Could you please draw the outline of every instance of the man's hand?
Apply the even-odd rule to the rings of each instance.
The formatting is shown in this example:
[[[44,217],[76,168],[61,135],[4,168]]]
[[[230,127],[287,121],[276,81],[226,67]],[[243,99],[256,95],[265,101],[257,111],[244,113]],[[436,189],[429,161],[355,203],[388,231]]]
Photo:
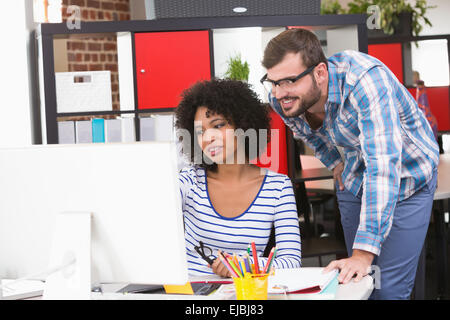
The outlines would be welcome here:
[[[375,255],[369,252],[355,249],[353,251],[353,255],[349,258],[338,260],[333,261],[325,268],[323,272],[326,273],[335,269],[339,269],[340,273],[338,277],[339,282],[344,284],[348,283],[356,274],[355,282],[359,281],[370,272],[370,267],[372,263],[373,259]]]
[[[344,165],[341,161],[333,170],[333,176],[335,183],[337,180],[339,184],[339,188],[341,191],[344,190],[344,185],[342,179],[342,173],[344,169]]]

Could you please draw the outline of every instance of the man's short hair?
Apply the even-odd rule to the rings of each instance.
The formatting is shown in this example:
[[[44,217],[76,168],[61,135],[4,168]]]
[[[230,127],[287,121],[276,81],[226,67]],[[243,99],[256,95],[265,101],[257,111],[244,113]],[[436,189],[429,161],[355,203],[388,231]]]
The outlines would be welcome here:
[[[286,30],[270,40],[264,52],[264,57],[262,63],[265,68],[269,69],[280,63],[288,53],[300,53],[303,63],[307,68],[323,62],[327,65],[327,60],[322,49],[320,42],[314,33],[305,29],[299,28]]]

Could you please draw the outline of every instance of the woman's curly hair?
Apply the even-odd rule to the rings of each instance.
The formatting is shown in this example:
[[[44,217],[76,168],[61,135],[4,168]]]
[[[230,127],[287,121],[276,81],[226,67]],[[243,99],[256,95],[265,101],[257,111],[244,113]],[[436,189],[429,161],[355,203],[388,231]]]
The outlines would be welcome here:
[[[257,133],[257,154],[259,157],[266,147],[270,134],[270,125],[269,108],[260,101],[256,94],[247,83],[240,81],[225,79],[213,79],[205,81],[199,81],[182,93],[182,99],[175,111],[176,120],[175,126],[178,130],[183,129],[188,131],[190,136],[190,141],[184,141],[183,149],[183,153],[188,156],[191,163],[195,163],[194,145],[195,146],[199,147],[194,130],[194,119],[198,107],[204,106],[213,114],[221,115],[231,124],[237,129],[242,129],[244,133],[249,129],[254,129]],[[196,163],[201,167],[214,171],[217,169],[217,164],[207,164],[204,160],[203,152],[202,151],[201,163]],[[259,131],[263,129],[267,130],[267,137],[266,141],[260,141]],[[250,160],[249,143],[248,139],[245,139],[245,157]],[[190,150],[185,149],[186,145],[190,146]],[[180,142],[184,137],[180,136]]]

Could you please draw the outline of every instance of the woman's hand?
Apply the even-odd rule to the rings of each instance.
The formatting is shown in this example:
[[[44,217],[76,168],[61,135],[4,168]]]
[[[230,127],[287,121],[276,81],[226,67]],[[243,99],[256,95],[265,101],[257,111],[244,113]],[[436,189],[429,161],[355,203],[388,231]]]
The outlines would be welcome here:
[[[213,264],[209,266],[211,267],[214,273],[222,277],[232,277],[231,273],[229,271],[226,267],[220,260],[219,258],[216,258],[213,263]]]

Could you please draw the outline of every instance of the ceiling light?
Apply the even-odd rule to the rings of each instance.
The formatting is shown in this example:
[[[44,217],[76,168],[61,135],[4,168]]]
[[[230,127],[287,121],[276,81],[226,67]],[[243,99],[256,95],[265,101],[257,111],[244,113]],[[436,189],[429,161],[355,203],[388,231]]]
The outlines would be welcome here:
[[[233,8],[233,11],[236,13],[243,13],[247,11],[247,8],[243,7],[237,7]]]

